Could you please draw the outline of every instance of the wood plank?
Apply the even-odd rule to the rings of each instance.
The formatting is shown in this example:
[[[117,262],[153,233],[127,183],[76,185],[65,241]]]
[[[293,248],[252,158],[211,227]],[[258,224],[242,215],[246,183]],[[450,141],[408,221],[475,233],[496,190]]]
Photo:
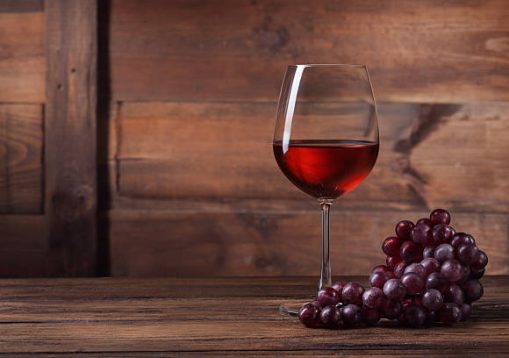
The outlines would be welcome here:
[[[46,9],[47,83],[46,92],[47,100],[45,116],[46,120],[45,154],[46,164],[46,194],[45,211],[48,221],[50,257],[53,274],[62,275],[93,275],[96,269],[96,208],[97,204],[96,163],[96,123],[97,15],[97,2],[89,0],[57,0],[46,3]]]
[[[41,11],[33,12],[23,12],[25,3],[27,7],[31,3],[22,1],[14,5],[10,1],[3,5],[7,11],[11,5],[15,7],[19,6],[20,12],[8,12],[2,11],[2,5],[0,5],[0,46],[2,50],[0,60],[0,102],[25,103],[41,103],[45,101],[44,87],[45,75],[44,36],[44,16]]]
[[[294,318],[278,315],[277,308],[281,302],[297,302],[310,296],[315,289],[315,280],[310,278],[127,279],[21,280],[1,280],[0,293],[3,297],[0,315],[0,352],[4,354],[53,353],[67,354],[74,353],[97,355],[106,354],[183,353],[211,355],[258,354],[264,356],[270,353],[286,355],[293,353],[297,355],[320,353],[360,355],[374,351],[380,356],[426,352],[426,356],[445,355],[449,356],[482,353],[509,354],[509,321],[507,299],[509,295],[509,278],[505,277],[484,277],[485,296],[475,304],[473,314],[469,320],[452,326],[436,325],[428,329],[401,329],[388,322],[381,322],[378,326],[364,329],[330,330],[306,329]],[[199,307],[207,307],[206,315]]]
[[[2,215],[0,218],[0,277],[37,277],[44,276],[48,273],[45,271],[47,256],[46,258],[47,247],[44,235],[45,227],[44,217],[37,215]]]
[[[110,59],[111,63],[112,96],[116,100],[134,101],[149,100],[201,101],[208,100],[276,100],[286,65],[297,63],[365,63],[370,67],[378,100],[444,103],[484,100],[508,101],[509,97],[509,64],[507,60],[507,48],[509,8],[505,0],[459,1],[426,0],[416,3],[393,0],[352,2],[323,0],[310,2],[305,0],[263,1],[236,0],[222,1],[219,6],[216,1],[176,1],[152,0],[148,2],[113,0],[111,11]]]
[[[148,207],[172,207],[168,200],[232,202],[239,200],[295,200],[306,200],[306,196],[287,181],[278,168],[273,157],[271,141],[276,103],[218,103],[126,102],[119,106],[116,116],[110,119],[110,191],[115,193],[113,207],[118,208],[137,206],[136,199],[153,201]],[[509,105],[504,103],[442,104],[410,104],[380,103],[379,108],[381,149],[376,166],[360,187],[342,198],[341,203],[351,208],[387,208],[411,210],[444,206],[456,210],[483,212],[507,212],[509,208],[509,185],[505,179],[509,174],[509,168],[505,163],[505,157],[509,150],[509,143],[502,137],[509,125]],[[487,177],[491,178],[489,187],[480,181]]]
[[[181,212],[112,210],[109,215],[111,266],[111,275],[122,276],[195,276],[318,275],[320,263],[320,217],[318,206],[315,211],[299,212],[281,211],[264,212],[211,213],[200,210]],[[344,211],[338,204],[338,211],[334,207],[331,215],[331,251],[333,274],[367,274],[372,267],[385,261],[385,257],[380,248],[383,239],[393,234],[395,223],[404,218],[415,220],[427,214],[423,211],[416,212],[382,211]],[[475,236],[479,245],[490,257],[489,274],[509,274],[509,250],[508,237],[509,219],[507,215],[452,212],[454,226],[459,230],[467,231]]]
[[[2,0],[0,3],[0,13],[5,12],[21,13],[22,12],[43,12],[43,0]]]
[[[42,213],[42,190],[43,170],[42,166],[43,160],[43,110],[41,105],[0,104],[0,214],[33,214]]]

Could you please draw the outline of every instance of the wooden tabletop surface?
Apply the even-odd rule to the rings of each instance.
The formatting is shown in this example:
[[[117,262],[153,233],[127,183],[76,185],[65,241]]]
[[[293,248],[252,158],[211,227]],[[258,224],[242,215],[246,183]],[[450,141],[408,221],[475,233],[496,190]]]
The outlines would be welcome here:
[[[474,312],[470,320],[451,327],[439,326],[423,329],[398,328],[387,322],[377,327],[334,331],[319,329],[306,329],[294,318],[280,315],[277,310],[280,303],[309,298],[316,285],[315,278],[290,278],[150,279],[95,278],[87,279],[0,279],[0,354],[19,354],[66,355],[71,352],[94,356],[255,356],[306,356],[355,355],[359,356],[460,355],[482,356],[491,355],[509,356],[509,276],[484,277],[485,295],[474,307]]]

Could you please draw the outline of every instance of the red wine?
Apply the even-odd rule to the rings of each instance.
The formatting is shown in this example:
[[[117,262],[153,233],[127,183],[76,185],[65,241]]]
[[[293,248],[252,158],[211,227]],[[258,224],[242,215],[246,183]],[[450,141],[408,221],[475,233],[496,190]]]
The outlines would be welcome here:
[[[338,140],[291,140],[287,148],[284,148],[281,141],[275,142],[273,148],[278,165],[291,182],[303,191],[316,198],[327,199],[334,199],[341,195],[354,189],[368,175],[375,163],[378,153],[378,143],[366,141]]]

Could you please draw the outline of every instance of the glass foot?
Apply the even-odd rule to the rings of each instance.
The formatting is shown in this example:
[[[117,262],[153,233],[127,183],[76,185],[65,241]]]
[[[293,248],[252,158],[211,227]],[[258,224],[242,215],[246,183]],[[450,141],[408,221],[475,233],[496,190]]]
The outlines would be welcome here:
[[[280,305],[279,308],[279,313],[283,315],[288,316],[297,317],[300,309],[304,303],[309,302],[309,300],[307,301],[301,300],[303,301],[290,302],[286,302]]]

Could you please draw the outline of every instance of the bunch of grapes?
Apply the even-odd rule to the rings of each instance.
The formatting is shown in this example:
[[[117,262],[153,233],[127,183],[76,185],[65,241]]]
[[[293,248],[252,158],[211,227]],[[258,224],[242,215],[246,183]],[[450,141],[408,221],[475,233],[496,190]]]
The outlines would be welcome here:
[[[363,325],[374,325],[382,318],[397,320],[402,324],[414,327],[419,327],[437,322],[451,324],[466,320],[472,312],[472,303],[483,296],[483,287],[479,281],[484,274],[488,259],[485,253],[478,248],[472,235],[457,231],[450,225],[450,214],[444,209],[435,209],[428,218],[422,218],[415,223],[407,220],[400,221],[395,228],[395,235],[385,239],[382,245],[383,252],[387,255],[386,264],[377,266],[373,269],[369,279],[370,288],[364,288],[360,283],[339,281],[332,286],[321,289],[315,300],[302,306],[299,312],[299,320],[308,327],[339,328]]]

